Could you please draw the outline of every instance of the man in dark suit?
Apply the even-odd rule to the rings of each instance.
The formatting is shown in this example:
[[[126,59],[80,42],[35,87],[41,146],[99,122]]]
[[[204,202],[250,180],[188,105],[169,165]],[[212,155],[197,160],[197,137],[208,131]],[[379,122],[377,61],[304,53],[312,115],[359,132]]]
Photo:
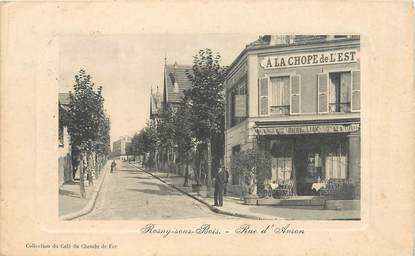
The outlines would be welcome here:
[[[226,174],[222,165],[219,169],[217,174],[215,178],[215,182],[214,201],[214,205],[217,206],[223,206],[223,194],[226,181]]]
[[[224,196],[228,195],[227,194],[227,187],[229,180],[229,173],[227,169],[224,169],[224,170],[226,177],[225,183],[224,186]]]

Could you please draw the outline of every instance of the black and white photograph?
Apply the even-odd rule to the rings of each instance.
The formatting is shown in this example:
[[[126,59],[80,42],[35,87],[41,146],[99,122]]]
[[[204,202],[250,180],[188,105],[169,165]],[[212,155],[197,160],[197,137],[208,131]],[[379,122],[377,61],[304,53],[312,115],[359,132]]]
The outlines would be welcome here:
[[[159,220],[172,219],[265,220],[336,220],[359,221],[361,217],[361,125],[361,119],[360,36],[344,34],[313,35],[255,34],[186,34],[122,35],[116,36],[91,34],[87,35],[66,35],[59,38],[59,88],[57,105],[59,117],[57,145],[58,157],[59,217],[63,220]]]
[[[414,43],[413,2],[404,0],[364,1],[337,0],[279,1],[110,1],[104,0],[72,1],[11,1],[0,3],[1,35],[0,108],[0,255],[67,256],[101,255],[144,256],[254,256],[330,256],[357,255],[414,256],[415,235],[414,202],[415,130]]]

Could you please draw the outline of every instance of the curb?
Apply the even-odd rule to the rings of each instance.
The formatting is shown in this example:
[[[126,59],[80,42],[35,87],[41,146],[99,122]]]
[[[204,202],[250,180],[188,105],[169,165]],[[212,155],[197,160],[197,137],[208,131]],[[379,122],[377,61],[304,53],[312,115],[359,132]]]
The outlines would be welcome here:
[[[94,191],[92,197],[86,205],[85,207],[78,211],[72,213],[66,214],[60,217],[60,220],[66,221],[75,219],[76,218],[80,217],[87,214],[91,212],[95,206],[96,201],[102,186],[104,180],[108,171],[108,168],[104,168],[104,172],[100,175],[103,175],[98,186],[97,187]]]
[[[220,214],[227,215],[235,217],[239,217],[244,218],[256,220],[278,220],[278,218],[273,219],[271,218],[263,218],[253,215],[244,214],[225,211],[218,208],[209,204],[209,203],[193,195],[192,195],[185,191],[179,188],[172,184],[166,182],[166,181],[159,177],[137,166],[130,164],[132,166],[148,174],[166,184],[170,186],[180,192],[207,206],[212,212]]]

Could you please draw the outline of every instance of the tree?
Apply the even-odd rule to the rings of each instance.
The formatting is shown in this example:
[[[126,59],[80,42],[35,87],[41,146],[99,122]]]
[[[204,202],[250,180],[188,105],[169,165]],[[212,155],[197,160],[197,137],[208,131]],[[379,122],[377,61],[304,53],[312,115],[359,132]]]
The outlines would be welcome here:
[[[91,77],[85,70],[81,69],[75,77],[74,92],[70,94],[70,99],[68,115],[68,132],[71,139],[72,157],[76,158],[74,168],[80,168],[81,179],[80,184],[81,196],[85,198],[84,179],[84,174],[87,172],[89,183],[93,184],[93,168],[97,166],[96,161],[97,153],[106,156],[109,152],[110,136],[109,138],[110,123],[109,118],[106,116],[103,105],[104,99],[102,95],[102,87],[98,87],[97,91],[94,90],[94,84]]]
[[[173,117],[173,137],[178,148],[180,158],[180,162],[182,166],[184,160],[186,165],[185,174],[185,180],[183,186],[188,186],[189,172],[188,159],[189,151],[194,147],[195,143],[195,139],[194,139],[191,127],[192,119],[191,110],[188,98],[184,97],[177,111]]]
[[[158,150],[161,154],[163,164],[167,159],[167,171],[168,173],[171,167],[170,156],[171,150],[175,147],[174,125],[173,121],[175,114],[172,109],[169,108],[164,111],[162,118],[157,121],[156,134],[157,139],[159,143],[158,144]]]
[[[243,185],[244,192],[246,195],[250,195],[255,194],[256,190],[262,193],[264,188],[263,185],[264,180],[271,178],[271,159],[269,153],[259,151],[255,149],[250,149],[235,154],[231,156],[230,170],[233,175],[238,174],[241,179],[241,185]]]
[[[224,100],[223,93],[224,87],[223,83],[226,77],[227,69],[219,64],[221,57],[219,53],[214,54],[210,48],[203,50],[199,50],[198,54],[194,56],[192,74],[187,74],[192,83],[192,88],[184,94],[189,98],[191,107],[192,121],[192,129],[197,139],[206,144],[207,149],[208,167],[207,177],[209,182],[207,184],[209,191],[211,186],[212,166],[212,141],[216,136],[220,136],[224,129]]]

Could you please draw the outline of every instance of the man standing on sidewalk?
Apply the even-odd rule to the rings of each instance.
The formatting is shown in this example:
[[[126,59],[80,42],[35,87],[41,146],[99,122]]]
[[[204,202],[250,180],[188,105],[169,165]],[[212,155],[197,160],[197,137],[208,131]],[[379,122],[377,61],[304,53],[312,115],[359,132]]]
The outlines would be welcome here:
[[[223,168],[223,165],[221,165],[215,178],[215,182],[214,201],[214,206],[223,206],[223,196],[224,188],[226,181],[226,175]]]
[[[115,170],[116,166],[115,160],[113,160],[111,164],[111,172],[112,174]]]
[[[228,195],[227,194],[227,185],[229,181],[229,173],[227,169],[224,169],[225,175],[226,177],[224,187],[224,196]]]

